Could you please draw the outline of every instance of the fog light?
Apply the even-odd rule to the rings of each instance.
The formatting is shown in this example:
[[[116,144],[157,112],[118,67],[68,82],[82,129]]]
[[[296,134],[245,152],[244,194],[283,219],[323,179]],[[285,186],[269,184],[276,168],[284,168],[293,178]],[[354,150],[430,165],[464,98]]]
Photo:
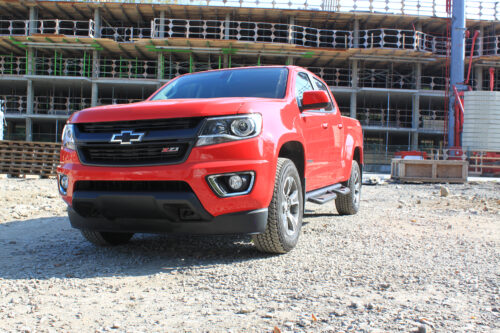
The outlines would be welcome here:
[[[65,195],[67,192],[67,191],[69,184],[69,177],[65,175],[60,174],[59,177],[59,191],[63,194]]]
[[[234,175],[229,177],[228,183],[231,189],[236,191],[237,190],[241,189],[243,182],[242,178],[238,175]]]
[[[254,171],[247,171],[243,172],[233,173],[213,175],[207,177],[207,181],[213,191],[220,197],[227,197],[231,196],[244,195],[249,193],[252,189],[254,181],[255,175]]]

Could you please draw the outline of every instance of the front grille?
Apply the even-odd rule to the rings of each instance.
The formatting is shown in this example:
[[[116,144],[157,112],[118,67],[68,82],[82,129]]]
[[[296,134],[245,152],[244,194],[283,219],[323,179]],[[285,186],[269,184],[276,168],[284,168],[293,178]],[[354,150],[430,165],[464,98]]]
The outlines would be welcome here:
[[[189,143],[168,143],[146,142],[144,143],[127,145],[107,144],[90,144],[79,147],[80,157],[83,163],[97,165],[146,165],[179,163],[183,161],[189,148]],[[178,148],[178,152],[164,152],[170,148],[174,148]]]
[[[74,191],[112,192],[192,192],[191,188],[186,182],[178,181],[76,181],[74,187]]]
[[[162,119],[140,120],[132,121],[110,122],[84,123],[77,124],[79,131],[83,133],[118,133],[123,130],[142,131],[160,131],[175,130],[192,129],[198,126],[198,125],[203,118],[199,117],[194,117],[190,118],[182,118]]]

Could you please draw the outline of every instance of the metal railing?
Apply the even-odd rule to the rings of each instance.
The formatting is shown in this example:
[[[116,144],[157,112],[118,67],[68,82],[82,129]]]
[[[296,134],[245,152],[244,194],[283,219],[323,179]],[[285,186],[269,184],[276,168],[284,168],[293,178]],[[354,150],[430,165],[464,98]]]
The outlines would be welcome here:
[[[381,28],[377,29],[359,30],[359,37],[355,38],[353,31],[325,29],[279,23],[238,21],[208,20],[167,19],[154,18],[151,22],[151,27],[118,27],[106,26],[100,28],[101,36],[120,42],[130,42],[135,39],[148,38],[193,38],[247,41],[269,43],[284,43],[302,46],[338,49],[361,48],[373,48],[411,50],[422,52],[429,52],[438,56],[445,56],[448,48],[449,40],[443,36],[436,36],[413,30]],[[0,35],[14,36],[19,35],[29,35],[30,31],[39,34],[52,34],[76,37],[95,37],[95,25],[93,20],[83,21],[52,19],[54,20],[34,20],[32,28],[29,20],[0,20]],[[474,51],[474,56],[490,55],[500,55],[500,36],[480,36]],[[470,55],[472,38],[467,38],[466,43],[467,47],[466,54]]]
[[[33,113],[36,115],[59,115],[68,116],[72,114],[72,113],[91,106],[91,97],[79,97],[75,96],[71,97],[65,96],[34,96]],[[27,114],[27,95],[0,95],[0,100],[4,100],[5,110],[6,114]],[[137,102],[142,99],[103,97],[103,98],[99,98],[97,104],[100,105],[119,104]]]
[[[68,20],[63,20],[55,19],[53,20],[37,20],[33,21],[35,24],[35,28],[34,26],[35,33],[42,34],[51,34],[80,37],[94,36],[94,24],[93,20],[84,21]],[[29,21],[26,21],[26,23],[29,27]]]
[[[346,68],[340,68],[318,67],[307,67],[307,69],[323,79],[327,85],[335,87],[351,87],[351,73],[350,69]]]
[[[22,57],[11,55],[0,55],[0,75],[26,75],[26,57]]]
[[[106,26],[100,28],[101,38],[109,38],[119,42],[129,42],[135,39],[147,38],[151,38],[151,27],[146,28],[136,27],[114,27]]]
[[[28,20],[0,20],[0,35],[19,36],[24,36],[29,35],[29,25]]]
[[[405,109],[401,108],[389,108],[389,109],[381,107],[358,107],[357,110],[356,117],[360,122],[362,126],[371,126],[391,128],[412,128],[412,110]]]
[[[35,96],[34,99],[33,110],[34,114],[64,115],[69,115],[76,111],[86,108],[91,106],[91,98],[72,97],[52,96]]]
[[[153,79],[157,78],[157,61],[149,60],[127,59],[100,59],[99,64],[99,70],[98,77],[105,78],[134,78]]]
[[[435,131],[440,132],[444,132],[445,128],[445,113],[444,109],[439,110],[433,109],[419,109],[419,128],[425,130]]]
[[[33,73],[36,75],[59,76],[92,77],[92,60],[90,56],[82,58],[62,58],[62,55],[56,53],[54,57],[49,58],[41,57],[34,58],[34,69]]]
[[[127,104],[141,101],[143,99],[139,99],[121,98],[100,98],[98,101],[98,105],[103,105],[122,104]]]
[[[0,95],[0,100],[4,101],[5,114],[21,114],[26,113],[26,107],[27,103],[26,95]]]
[[[414,73],[401,74],[395,73],[390,71],[386,69],[363,69],[359,71],[358,86],[364,88],[375,88],[398,89],[416,89],[416,79]]]
[[[433,76],[421,76],[421,89],[426,90],[445,90],[446,86],[446,79],[445,77]]]

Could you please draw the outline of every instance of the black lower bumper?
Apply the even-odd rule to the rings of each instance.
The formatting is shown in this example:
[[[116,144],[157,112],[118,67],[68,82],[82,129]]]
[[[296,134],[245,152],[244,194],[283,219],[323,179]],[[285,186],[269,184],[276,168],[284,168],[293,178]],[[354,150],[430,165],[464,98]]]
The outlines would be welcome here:
[[[251,234],[264,232],[266,227],[268,211],[264,209],[234,213],[213,217],[206,211],[193,193],[145,193],[137,193],[89,192],[74,192],[72,206],[68,208],[68,213],[71,224],[74,228],[108,232],[159,233],[165,232],[172,233],[213,234]]]

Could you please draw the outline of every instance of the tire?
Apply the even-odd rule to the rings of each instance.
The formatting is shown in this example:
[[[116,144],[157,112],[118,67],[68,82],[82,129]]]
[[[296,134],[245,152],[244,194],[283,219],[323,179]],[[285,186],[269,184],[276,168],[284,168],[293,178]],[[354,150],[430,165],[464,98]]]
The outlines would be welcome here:
[[[360,203],[361,187],[362,181],[360,168],[356,160],[352,160],[351,175],[348,181],[346,183],[342,184],[350,189],[350,193],[346,195],[340,195],[336,198],[335,202],[337,210],[340,215],[353,215],[357,213],[359,209]]]
[[[269,213],[266,228],[264,233],[252,236],[252,240],[259,251],[269,253],[286,253],[292,250],[297,244],[302,225],[303,209],[303,196],[300,178],[297,170],[294,164],[291,160],[284,158],[278,158],[277,168],[273,196],[269,208]]]
[[[98,246],[112,246],[126,244],[131,239],[134,234],[132,233],[103,232],[89,230],[80,230],[81,234],[90,242]]]

